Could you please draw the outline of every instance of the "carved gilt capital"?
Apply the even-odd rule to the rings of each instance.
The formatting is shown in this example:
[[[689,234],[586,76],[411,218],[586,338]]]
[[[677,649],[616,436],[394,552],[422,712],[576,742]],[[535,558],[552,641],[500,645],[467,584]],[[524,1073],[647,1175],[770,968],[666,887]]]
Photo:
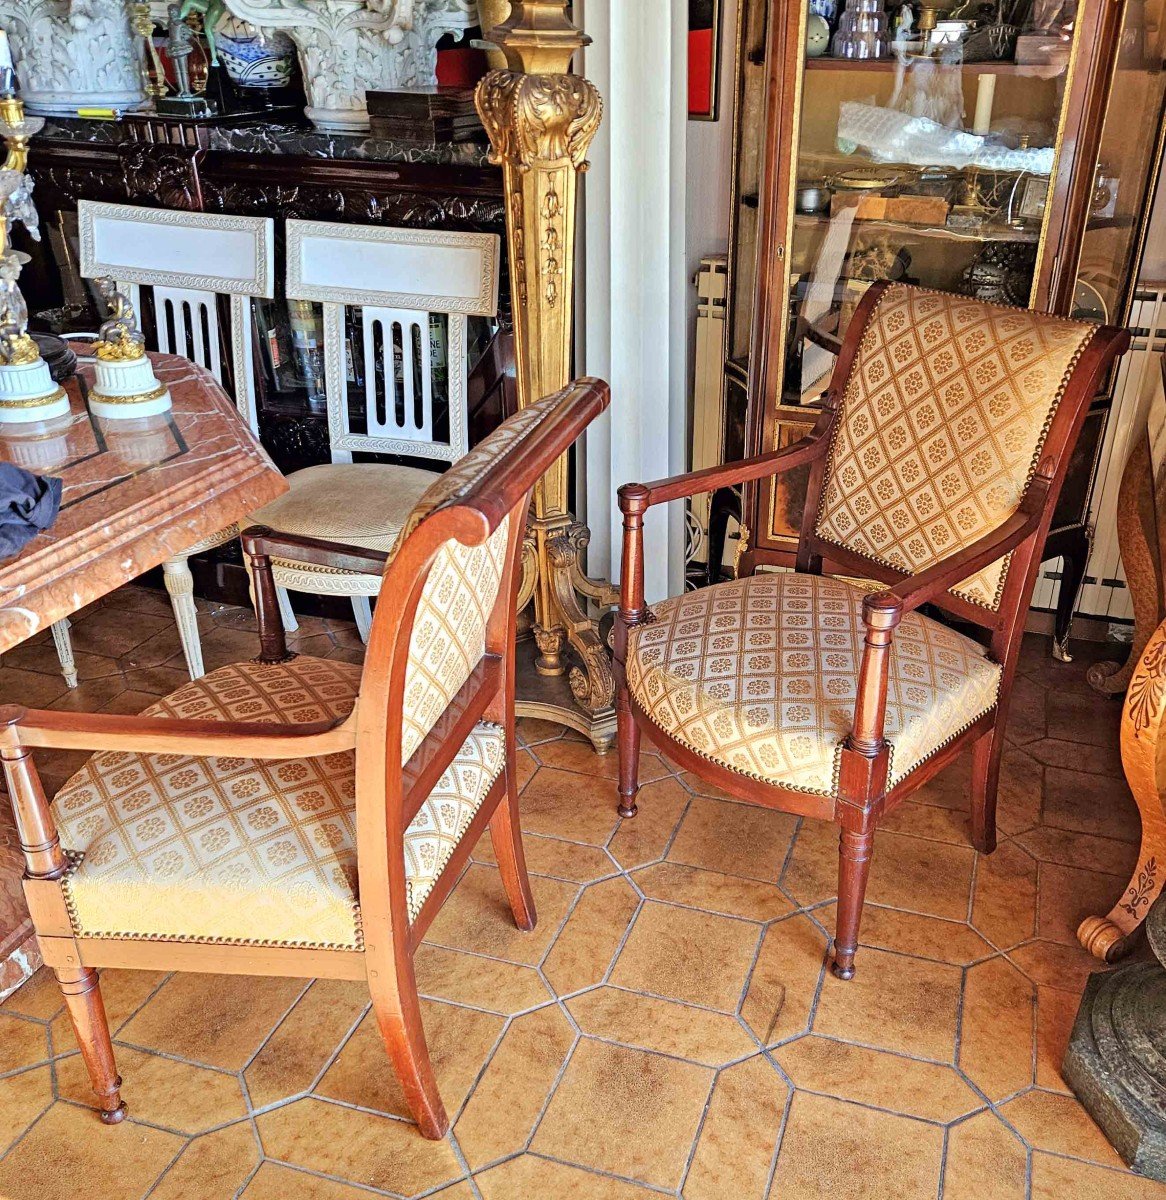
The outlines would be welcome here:
[[[486,75],[478,84],[476,104],[492,145],[491,160],[497,165],[509,165],[525,172],[536,164],[557,165],[568,162],[577,170],[585,170],[587,152],[602,120],[603,104],[598,90],[587,79],[569,74],[532,75],[506,70],[495,70]]]

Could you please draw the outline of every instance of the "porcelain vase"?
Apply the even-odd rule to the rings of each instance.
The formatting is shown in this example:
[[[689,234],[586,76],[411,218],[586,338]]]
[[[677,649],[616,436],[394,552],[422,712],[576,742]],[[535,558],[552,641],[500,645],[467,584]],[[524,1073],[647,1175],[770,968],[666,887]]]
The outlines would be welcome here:
[[[475,0],[226,0],[227,8],[238,17],[266,30],[282,29],[291,37],[298,51],[308,102],[305,112],[315,125],[329,131],[356,133],[367,131],[369,123],[365,93],[370,90],[389,90],[433,84],[436,80],[436,45],[446,32],[461,36],[479,22]]]

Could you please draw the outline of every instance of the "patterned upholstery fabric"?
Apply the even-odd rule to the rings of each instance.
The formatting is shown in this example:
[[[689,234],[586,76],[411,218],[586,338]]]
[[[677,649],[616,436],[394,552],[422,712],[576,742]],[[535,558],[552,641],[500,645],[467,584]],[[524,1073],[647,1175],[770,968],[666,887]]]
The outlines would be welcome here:
[[[655,622],[629,631],[627,681],[639,707],[667,734],[700,755],[740,773],[798,791],[836,796],[839,749],[852,727],[864,636],[861,609],[864,590],[840,579],[783,573],[759,575],[695,591],[653,606]],[[995,704],[1001,671],[975,642],[916,613],[908,613],[896,629],[890,661],[885,734],[892,747],[890,783],[894,785]]]
[[[354,753],[345,752],[309,759],[258,761],[239,758],[106,752],[95,755],[62,789],[53,804],[62,842],[76,862],[63,884],[75,932],[87,935],[352,948],[361,945],[356,859]],[[350,713],[361,682],[359,666],[301,656],[277,667],[240,662],[185,686],[146,711],[150,715],[195,719],[287,723],[333,719]],[[405,868],[409,913],[414,918],[506,762],[502,728],[479,724],[405,833]]]
[[[834,440],[816,530],[818,536],[885,565],[914,575],[999,527],[1016,510],[1038,464],[1048,429],[1076,361],[1096,329],[1087,324],[895,284],[883,294],[866,329],[843,395],[843,411]],[[998,608],[1009,563],[1004,557],[953,589],[954,593],[988,609]]]
[[[485,654],[485,628],[498,596],[505,559],[510,518],[506,518],[483,546],[469,548],[451,540],[438,554],[426,582],[414,622],[406,674],[402,740],[403,762],[407,762]],[[398,546],[435,510],[463,499],[501,458],[512,452],[563,402],[563,394],[555,394],[519,411],[433,482],[415,506],[405,524]]]

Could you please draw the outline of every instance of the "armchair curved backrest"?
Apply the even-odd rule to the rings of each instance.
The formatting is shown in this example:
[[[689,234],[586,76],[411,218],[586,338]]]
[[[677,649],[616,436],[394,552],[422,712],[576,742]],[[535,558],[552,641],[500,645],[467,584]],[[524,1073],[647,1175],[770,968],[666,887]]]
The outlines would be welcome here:
[[[840,568],[891,582],[918,576],[1001,528],[1039,488],[1055,494],[1093,392],[1098,366],[1109,359],[1123,333],[1106,327],[899,284],[875,284],[857,310],[832,379],[829,400],[837,409],[827,453],[812,478],[803,531],[801,561],[819,555]],[[934,601],[954,614],[989,628],[1012,622],[1027,599],[1026,573],[1039,539],[976,570]]]
[[[395,927],[408,922],[405,874],[399,867],[405,830],[479,721],[502,725],[507,756],[514,755],[513,705],[515,605],[529,496],[536,482],[609,401],[606,384],[583,378],[564,390],[518,412],[437,480],[417,503],[388,562],[368,644],[357,715],[357,822],[361,904],[366,930],[385,914]]]

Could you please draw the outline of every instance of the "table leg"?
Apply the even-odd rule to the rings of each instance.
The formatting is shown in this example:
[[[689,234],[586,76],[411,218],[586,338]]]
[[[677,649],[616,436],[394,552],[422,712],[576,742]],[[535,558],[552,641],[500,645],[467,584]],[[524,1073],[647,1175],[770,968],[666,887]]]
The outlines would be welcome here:
[[[1078,928],[1078,940],[1093,956],[1112,962],[1130,949],[1132,940],[1166,880],[1166,814],[1157,776],[1159,742],[1166,724],[1166,621],[1152,635],[1134,670],[1126,696],[1121,725],[1121,746],[1123,770],[1139,810],[1142,827],[1140,855],[1129,884],[1107,916],[1088,916]]]

